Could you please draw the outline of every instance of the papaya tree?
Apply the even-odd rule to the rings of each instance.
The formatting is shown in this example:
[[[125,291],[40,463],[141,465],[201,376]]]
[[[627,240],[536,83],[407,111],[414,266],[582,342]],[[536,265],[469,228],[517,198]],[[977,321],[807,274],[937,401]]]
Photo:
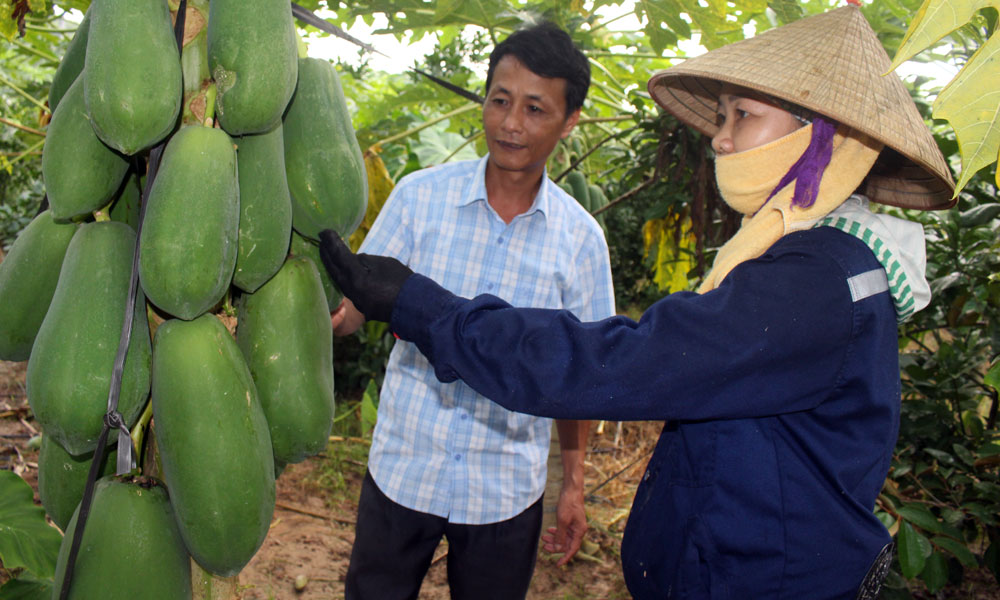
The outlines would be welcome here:
[[[334,411],[331,309],[340,299],[321,276],[315,244],[320,230],[331,229],[348,238],[359,225],[367,208],[367,173],[336,70],[330,63],[301,56],[290,2],[269,0],[249,14],[238,0],[94,0],[66,49],[51,85],[41,155],[44,204],[0,265],[0,292],[5,308],[0,327],[0,360],[27,360],[27,397],[44,436],[39,491],[52,520],[66,529],[53,574],[42,560],[24,563],[33,581],[53,576],[59,597],[235,597],[237,577],[266,537],[275,503],[275,479],[284,467],[326,449]],[[45,8],[18,2],[12,20],[20,26],[27,10]],[[115,456],[116,475],[106,474],[105,456]]]

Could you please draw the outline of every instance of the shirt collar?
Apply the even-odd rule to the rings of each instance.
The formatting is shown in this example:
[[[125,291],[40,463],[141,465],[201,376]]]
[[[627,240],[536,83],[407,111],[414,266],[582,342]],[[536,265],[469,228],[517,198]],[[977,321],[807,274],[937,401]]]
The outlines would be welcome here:
[[[480,200],[488,206],[487,199],[487,192],[485,184],[485,174],[489,153],[479,160],[473,179],[464,196],[459,198],[458,206],[468,206]],[[542,183],[533,201],[532,205],[522,216],[530,215],[537,211],[546,216],[549,210],[550,186],[554,185],[547,176],[547,168],[544,168],[542,176]]]

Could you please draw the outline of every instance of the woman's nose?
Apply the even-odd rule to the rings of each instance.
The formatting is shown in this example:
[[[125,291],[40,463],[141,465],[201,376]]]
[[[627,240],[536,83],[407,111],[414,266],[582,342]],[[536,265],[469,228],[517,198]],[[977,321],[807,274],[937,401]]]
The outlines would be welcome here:
[[[724,124],[712,139],[711,145],[716,154],[721,155],[731,153],[733,150],[733,146],[731,126],[727,124]]]

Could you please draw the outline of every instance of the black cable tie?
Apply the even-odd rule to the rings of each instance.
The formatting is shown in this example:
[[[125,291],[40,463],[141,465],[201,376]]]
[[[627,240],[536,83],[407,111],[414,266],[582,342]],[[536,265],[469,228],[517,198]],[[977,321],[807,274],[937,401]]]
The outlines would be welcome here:
[[[105,426],[111,429],[119,429],[125,427],[124,419],[119,411],[113,410],[104,415],[104,419],[103,419]]]

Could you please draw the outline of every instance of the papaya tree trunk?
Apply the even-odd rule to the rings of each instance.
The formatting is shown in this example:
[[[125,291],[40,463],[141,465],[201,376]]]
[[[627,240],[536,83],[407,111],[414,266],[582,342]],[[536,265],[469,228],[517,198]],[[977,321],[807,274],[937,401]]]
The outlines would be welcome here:
[[[230,577],[220,577],[204,571],[192,558],[191,565],[192,587],[192,600],[239,600],[239,574]]]

